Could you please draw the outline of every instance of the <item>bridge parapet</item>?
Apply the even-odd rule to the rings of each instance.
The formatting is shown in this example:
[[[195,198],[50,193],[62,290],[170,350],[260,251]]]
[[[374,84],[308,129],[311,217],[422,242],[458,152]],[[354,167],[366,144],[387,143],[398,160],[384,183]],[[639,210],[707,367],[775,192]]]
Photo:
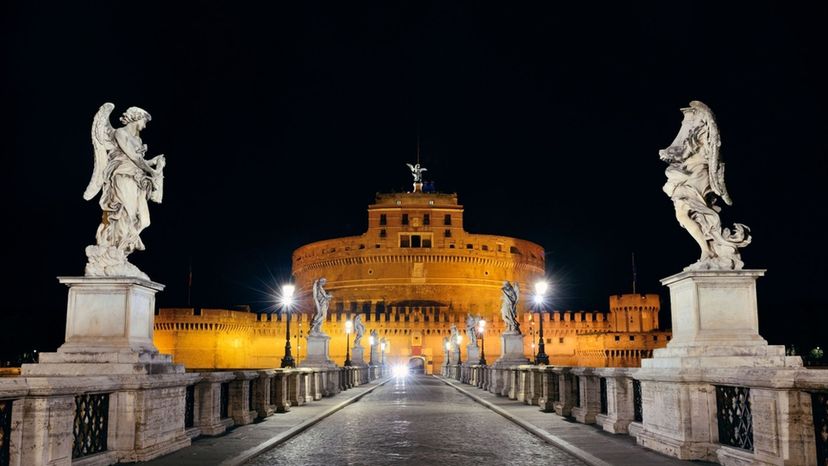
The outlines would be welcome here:
[[[684,397],[688,402],[683,405],[688,413],[665,413],[660,410],[653,411],[653,398],[665,396],[663,382],[657,385],[646,379],[638,379],[646,373],[640,368],[555,367],[540,365],[524,365],[505,368],[471,364],[466,371],[447,367],[443,375],[527,404],[538,405],[542,411],[555,413],[582,423],[596,424],[609,433],[632,435],[641,446],[652,447],[645,428],[648,423],[672,424],[679,434],[684,430],[674,422],[684,416],[705,419],[706,431],[689,431],[697,440],[704,435],[713,460],[723,465],[742,464],[774,465],[785,464],[822,465],[828,458],[828,371],[803,367],[783,368],[762,368],[746,367],[698,369],[692,374],[695,393],[685,393],[688,385],[676,383],[674,396]],[[676,382],[689,375],[676,373]]]

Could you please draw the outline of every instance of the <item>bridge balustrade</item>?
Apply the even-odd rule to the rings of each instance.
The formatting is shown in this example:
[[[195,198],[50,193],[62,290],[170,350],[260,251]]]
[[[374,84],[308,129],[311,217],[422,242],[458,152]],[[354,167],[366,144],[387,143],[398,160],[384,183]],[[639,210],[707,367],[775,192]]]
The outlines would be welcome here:
[[[786,464],[828,465],[828,371],[805,368],[795,368],[785,373],[787,377],[784,383],[750,367],[712,370],[705,373],[711,398],[708,407],[713,430],[712,449],[722,464],[777,464],[777,460],[787,454]],[[643,410],[643,398],[657,396],[651,381],[637,379],[640,368],[609,368],[561,367],[529,365],[508,367],[472,365],[469,369],[469,384],[497,395],[521,401],[527,404],[537,404],[542,411],[573,418],[578,422],[597,425],[608,433],[632,435],[641,445],[646,433],[647,412]],[[449,365],[443,374],[454,375]]]

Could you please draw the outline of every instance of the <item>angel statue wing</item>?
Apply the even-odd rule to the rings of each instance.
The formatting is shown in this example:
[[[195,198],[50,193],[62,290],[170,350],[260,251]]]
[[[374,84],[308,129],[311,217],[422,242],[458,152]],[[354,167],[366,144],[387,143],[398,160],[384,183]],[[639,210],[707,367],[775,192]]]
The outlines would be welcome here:
[[[104,181],[104,171],[108,161],[108,153],[115,149],[116,145],[113,134],[114,130],[110,123],[110,115],[115,105],[107,102],[101,106],[93,119],[93,123],[91,133],[94,151],[94,167],[92,177],[85,191],[83,196],[85,200],[90,200],[100,191]]]
[[[726,188],[724,178],[725,165],[720,154],[721,140],[714,114],[705,104],[699,101],[692,101],[689,105],[701,114],[701,120],[705,123],[707,128],[706,149],[705,157],[708,164],[708,174],[710,186],[713,192],[719,196],[728,205],[732,205],[732,201]]]

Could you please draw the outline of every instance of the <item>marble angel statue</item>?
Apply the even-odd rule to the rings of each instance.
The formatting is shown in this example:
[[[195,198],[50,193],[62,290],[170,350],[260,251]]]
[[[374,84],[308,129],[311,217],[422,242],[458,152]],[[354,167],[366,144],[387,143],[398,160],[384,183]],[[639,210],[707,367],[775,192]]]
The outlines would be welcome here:
[[[150,114],[141,108],[129,107],[119,119],[123,126],[116,129],[111,126],[110,115],[115,106],[111,103],[104,103],[94,117],[91,132],[94,151],[94,167],[91,179],[83,195],[84,199],[91,200],[100,192],[99,204],[103,212],[101,223],[96,232],[97,245],[85,248],[88,259],[85,272],[86,276],[134,276],[149,280],[148,276],[127,260],[127,256],[134,251],[146,249],[139,235],[150,223],[148,200],[161,204],[163,195],[163,171],[166,162],[163,154],[146,160],[147,145],[143,144],[140,133],[151,119]]]
[[[379,341],[378,335],[376,330],[374,328],[370,333],[371,341],[373,342],[372,345],[372,346],[377,344]]]
[[[503,295],[502,298],[501,315],[506,327],[504,334],[521,334],[517,314],[517,304],[519,297],[519,285],[516,281],[513,285],[509,281],[505,281],[501,289]]]
[[[475,317],[470,314],[467,314],[466,323],[466,329],[467,337],[469,340],[469,345],[473,347],[478,347],[477,338],[477,325],[480,320],[479,316]]]
[[[362,320],[362,315],[357,315],[354,319],[354,328],[355,334],[353,347],[357,347],[361,346],[361,338],[363,337],[365,330],[365,326]]]
[[[452,324],[450,328],[450,343],[452,348],[459,347],[457,340],[459,333],[459,332],[455,324]]]
[[[324,285],[327,283],[326,278],[321,278],[314,281],[312,289],[312,293],[316,311],[310,323],[309,335],[325,335],[321,328],[323,323],[326,319],[328,310],[332,295],[324,290]]]
[[[414,183],[422,183],[422,172],[427,171],[426,167],[421,167],[419,163],[414,165],[407,163],[406,164],[411,171],[414,178]]]
[[[752,241],[748,226],[736,223],[733,230],[722,228],[719,216],[720,207],[715,203],[720,198],[726,205],[733,205],[726,188],[724,178],[724,165],[720,155],[720,137],[713,113],[706,105],[698,101],[692,101],[689,107],[682,109],[684,117],[680,131],[669,147],[659,151],[660,159],[669,164],[665,172],[667,180],[662,189],[673,201],[678,222],[686,229],[701,248],[701,258],[684,270],[740,270],[743,266],[738,249],[746,246]]]

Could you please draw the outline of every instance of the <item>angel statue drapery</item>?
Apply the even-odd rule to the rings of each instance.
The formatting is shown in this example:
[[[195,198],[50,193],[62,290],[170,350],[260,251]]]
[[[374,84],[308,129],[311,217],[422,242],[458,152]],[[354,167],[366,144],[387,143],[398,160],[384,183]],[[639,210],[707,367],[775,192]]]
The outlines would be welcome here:
[[[96,235],[97,245],[85,248],[88,259],[85,272],[86,276],[134,276],[149,280],[148,276],[127,260],[127,256],[134,251],[146,249],[139,235],[150,223],[148,200],[161,204],[163,195],[163,170],[166,164],[164,154],[146,160],[147,147],[141,140],[140,133],[151,119],[150,114],[139,107],[129,107],[119,119],[124,126],[114,129],[110,122],[110,115],[115,106],[111,103],[104,103],[94,117],[91,133],[94,151],[94,167],[92,176],[84,194],[84,199],[90,200],[101,192],[99,203],[103,212],[102,219]]]
[[[505,281],[501,289],[502,293],[502,298],[501,315],[506,327],[504,334],[521,334],[517,314],[517,303],[519,299],[519,285],[516,281],[513,285],[509,281]]]
[[[362,320],[362,315],[357,315],[354,319],[354,328],[355,334],[353,347],[361,347],[361,338],[363,337],[365,330],[365,326]]]
[[[478,347],[477,338],[477,327],[481,318],[480,316],[472,316],[471,314],[467,314],[466,323],[466,332],[469,339],[469,345],[473,347]]]
[[[329,303],[333,296],[324,290],[324,285],[327,283],[326,278],[321,278],[314,281],[312,291],[316,312],[310,324],[309,335],[325,335],[321,328],[322,324],[326,320]]]
[[[721,207],[715,204],[719,198],[728,205],[732,204],[724,179],[724,165],[720,155],[721,142],[714,115],[706,105],[698,101],[692,101],[689,107],[682,109],[684,117],[680,131],[669,147],[659,151],[660,159],[669,164],[665,172],[667,180],[662,190],[673,200],[677,220],[686,229],[701,248],[701,258],[684,270],[741,270],[743,265],[738,249],[747,246],[751,241],[750,229],[743,224],[735,223],[733,231],[727,228],[722,228],[719,213]]]

